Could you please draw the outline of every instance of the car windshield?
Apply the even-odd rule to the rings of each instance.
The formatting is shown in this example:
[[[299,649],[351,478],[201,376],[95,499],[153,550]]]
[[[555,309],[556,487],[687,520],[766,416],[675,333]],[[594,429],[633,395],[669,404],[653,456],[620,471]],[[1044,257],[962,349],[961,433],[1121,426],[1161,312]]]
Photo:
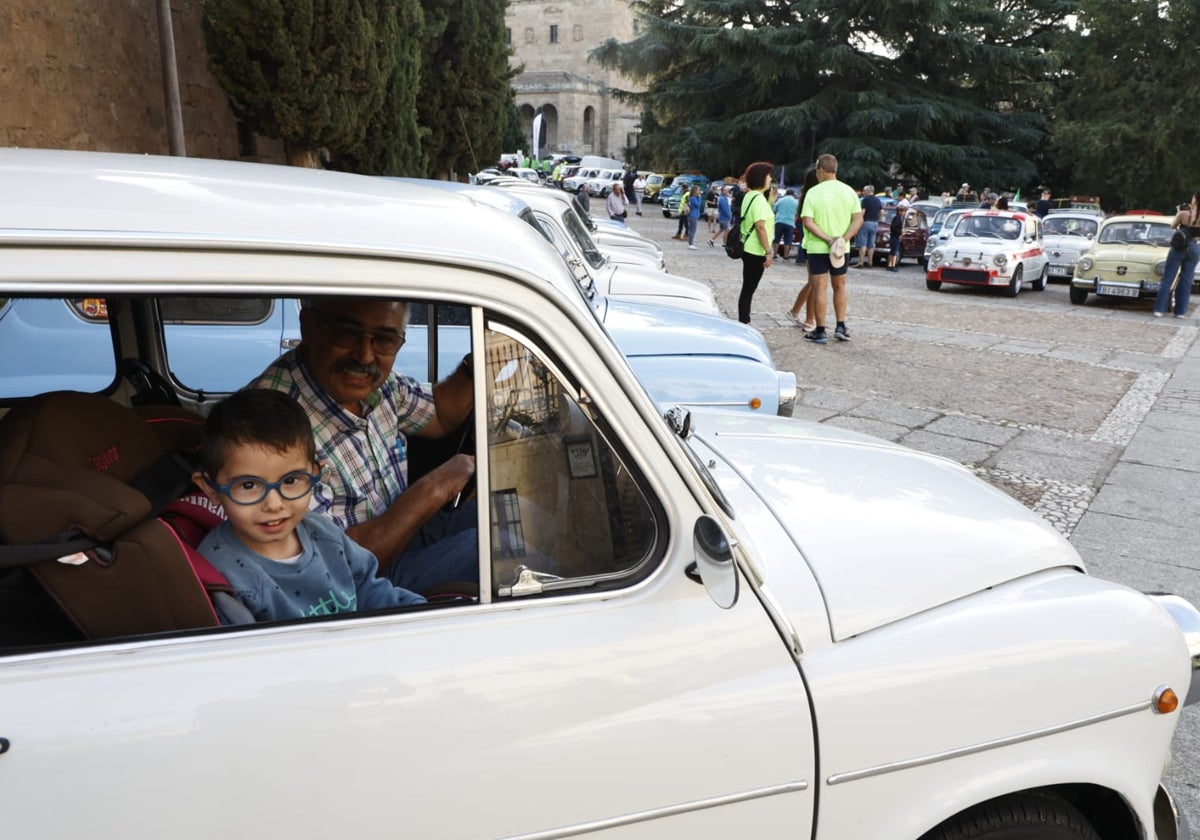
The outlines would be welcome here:
[[[1100,231],[1099,242],[1103,244],[1129,244],[1148,245],[1160,247],[1169,245],[1173,231],[1169,224],[1139,221],[1123,221],[1108,224]]]
[[[984,215],[969,215],[963,217],[957,224],[954,235],[961,237],[976,237],[1015,240],[1020,238],[1022,226],[1019,220],[1011,217]]]
[[[1098,222],[1094,219],[1083,219],[1059,216],[1048,216],[1044,221],[1044,235],[1070,235],[1084,237],[1095,236],[1098,229]]]

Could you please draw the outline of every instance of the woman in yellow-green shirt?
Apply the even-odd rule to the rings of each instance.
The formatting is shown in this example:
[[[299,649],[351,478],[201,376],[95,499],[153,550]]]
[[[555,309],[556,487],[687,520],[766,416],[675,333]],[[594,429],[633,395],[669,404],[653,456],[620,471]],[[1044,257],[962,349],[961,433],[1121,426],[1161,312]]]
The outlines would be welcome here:
[[[748,191],[742,198],[740,211],[741,219],[737,234],[744,240],[744,249],[742,257],[742,286],[738,301],[738,321],[749,324],[751,320],[751,302],[765,270],[772,265],[771,237],[774,230],[775,220],[772,206],[765,194],[770,187],[773,164],[761,161],[749,164],[742,177]]]

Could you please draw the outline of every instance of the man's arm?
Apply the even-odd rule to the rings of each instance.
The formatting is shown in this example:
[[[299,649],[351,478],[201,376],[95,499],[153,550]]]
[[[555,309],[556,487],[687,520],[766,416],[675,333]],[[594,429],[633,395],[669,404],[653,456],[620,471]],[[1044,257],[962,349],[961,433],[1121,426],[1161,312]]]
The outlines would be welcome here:
[[[410,485],[384,512],[365,522],[346,528],[346,534],[375,555],[382,570],[386,570],[395,560],[425,523],[441,508],[459,495],[474,472],[475,456],[461,453],[454,456]]]

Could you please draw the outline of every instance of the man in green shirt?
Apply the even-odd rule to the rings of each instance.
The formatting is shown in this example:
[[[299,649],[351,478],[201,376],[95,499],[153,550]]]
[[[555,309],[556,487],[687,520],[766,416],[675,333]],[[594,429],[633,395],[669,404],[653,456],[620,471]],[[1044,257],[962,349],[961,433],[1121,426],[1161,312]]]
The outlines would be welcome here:
[[[858,195],[853,188],[837,180],[837,158],[830,154],[823,154],[816,161],[817,184],[806,192],[800,216],[805,230],[803,246],[808,255],[815,328],[804,335],[805,339],[818,344],[826,344],[826,283],[832,278],[836,320],[835,337],[842,341],[850,341],[845,322],[847,295],[845,283],[847,269],[845,254],[862,224],[863,214]]]

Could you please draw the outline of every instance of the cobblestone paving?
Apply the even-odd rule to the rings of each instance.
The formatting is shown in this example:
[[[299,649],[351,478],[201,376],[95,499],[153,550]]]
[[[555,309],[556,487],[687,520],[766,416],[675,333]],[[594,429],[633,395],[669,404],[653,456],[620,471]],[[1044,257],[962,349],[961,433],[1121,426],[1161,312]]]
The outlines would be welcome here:
[[[850,269],[848,317],[851,341],[811,346],[785,314],[806,279],[806,269],[789,262],[775,264],[765,275],[754,300],[752,324],[765,336],[779,368],[796,372],[799,389],[796,416],[863,432],[956,460],[1035,511],[1069,537],[1184,353],[1198,337],[1193,319],[1151,319],[1149,301],[1098,302],[1093,295],[1085,306],[1070,305],[1066,285],[1054,284],[1042,293],[1025,290],[1014,300],[972,288],[945,286],[939,293],[926,290],[922,270],[911,263],[894,274],[878,269]],[[687,250],[685,243],[669,239],[676,228],[654,209],[644,217],[631,219],[631,226],[657,241],[666,253],[669,271],[710,284],[725,315],[735,318],[741,263],[728,260],[720,249]]]

